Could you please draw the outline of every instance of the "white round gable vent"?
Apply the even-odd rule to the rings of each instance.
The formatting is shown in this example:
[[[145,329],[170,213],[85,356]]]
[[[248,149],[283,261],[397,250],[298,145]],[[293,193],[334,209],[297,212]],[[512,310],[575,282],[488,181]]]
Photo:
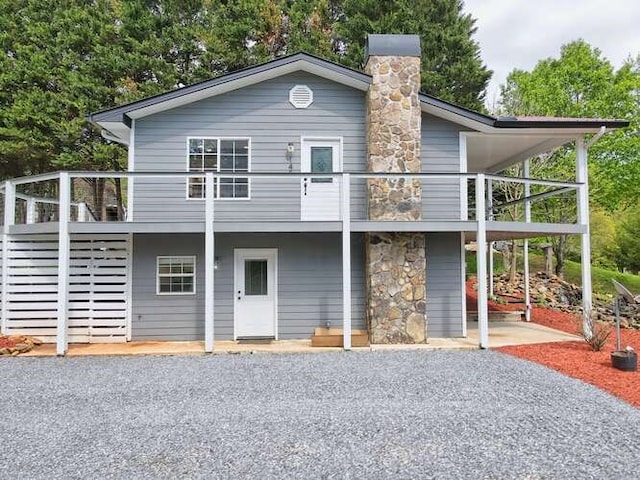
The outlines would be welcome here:
[[[297,85],[290,89],[289,96],[289,100],[292,105],[296,108],[306,108],[313,103],[313,92],[308,86],[304,85]]]

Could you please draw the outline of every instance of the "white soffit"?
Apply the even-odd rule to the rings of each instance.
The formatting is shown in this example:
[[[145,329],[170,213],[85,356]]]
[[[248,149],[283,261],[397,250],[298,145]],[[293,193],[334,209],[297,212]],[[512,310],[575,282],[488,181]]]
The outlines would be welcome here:
[[[575,136],[565,134],[552,134],[540,135],[528,134],[520,130],[519,134],[477,134],[471,133],[466,135],[467,164],[469,172],[496,172],[532,156],[550,151],[566,143],[574,140]]]
[[[130,128],[124,124],[120,122],[108,122],[102,121],[97,123],[110,133],[122,140],[122,143],[128,144],[129,140],[130,132]]]
[[[225,93],[298,71],[304,71],[366,92],[370,84],[319,65],[314,64],[305,60],[297,60],[297,61],[273,68],[241,78],[235,79],[162,102],[135,110],[126,113],[131,119],[137,119],[170,109],[185,105],[207,98]]]

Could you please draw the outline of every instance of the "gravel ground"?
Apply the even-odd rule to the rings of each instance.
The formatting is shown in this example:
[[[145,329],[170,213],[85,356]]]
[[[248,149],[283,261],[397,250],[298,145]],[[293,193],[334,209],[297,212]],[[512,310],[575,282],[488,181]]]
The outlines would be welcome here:
[[[0,433],[0,478],[348,478],[529,479],[636,478],[640,468],[640,411],[597,389],[534,364],[491,351],[445,352],[396,352],[277,355],[226,355],[201,357],[19,358],[0,360],[0,403],[3,415]]]

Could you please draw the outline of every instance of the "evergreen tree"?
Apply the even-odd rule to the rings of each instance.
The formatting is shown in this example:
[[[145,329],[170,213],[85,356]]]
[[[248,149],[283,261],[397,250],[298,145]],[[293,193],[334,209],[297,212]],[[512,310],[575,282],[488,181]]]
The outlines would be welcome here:
[[[459,0],[343,0],[342,15],[336,25],[336,30],[343,42],[344,63],[354,67],[360,67],[363,61],[366,36],[370,33],[393,33],[416,34],[420,36],[422,53],[421,70],[422,90],[426,93],[471,109],[483,111],[486,86],[492,73],[481,62],[479,44],[471,37],[476,30],[475,21],[470,15],[463,12],[463,2]]]

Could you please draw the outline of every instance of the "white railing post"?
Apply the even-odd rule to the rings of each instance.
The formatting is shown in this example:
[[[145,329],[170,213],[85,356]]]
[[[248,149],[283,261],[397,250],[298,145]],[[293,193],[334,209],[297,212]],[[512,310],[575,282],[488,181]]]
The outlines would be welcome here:
[[[529,245],[529,240],[525,237],[523,244],[524,281],[525,319],[527,322],[531,321],[531,310],[530,285]],[[527,199],[530,195],[530,183],[526,180],[524,185],[525,207],[525,223],[531,223],[531,202]],[[523,175],[525,179],[530,178],[530,160],[526,158],[523,162]]]
[[[581,266],[582,286],[583,308],[583,324],[584,334],[589,338],[592,334],[590,317],[592,306],[591,253],[589,214],[588,164],[587,163],[587,149],[585,145],[584,137],[581,136],[576,139],[576,172],[577,182],[581,184],[578,190],[578,222],[583,228],[583,232],[581,235]]]
[[[15,224],[15,214],[16,208],[15,204],[16,198],[15,192],[16,193],[15,185],[9,180],[8,180],[4,182],[5,184],[5,190],[4,219],[4,229],[7,233],[9,227]]]
[[[214,222],[214,207],[215,187],[214,176],[212,172],[206,172],[205,177],[205,352],[212,353],[214,348],[214,327],[215,305],[214,287],[215,275],[215,245]]]
[[[489,295],[493,298],[495,292],[493,275],[494,269],[494,242],[489,242],[488,247],[488,287]],[[493,204],[493,184],[492,179],[487,179],[487,205],[489,213],[488,217],[489,221],[494,219]]]
[[[77,221],[80,222],[86,222],[87,220],[88,215],[87,204],[84,202],[80,202],[77,206]]]
[[[59,176],[59,227],[58,250],[58,291],[57,314],[56,351],[57,355],[61,356],[66,354],[68,347],[68,338],[67,323],[68,307],[70,244],[69,226],[70,214],[70,180],[68,172],[61,172]]]
[[[26,201],[26,223],[28,224],[32,224],[36,222],[36,199],[32,197],[28,197]]]
[[[477,250],[476,254],[477,262],[477,300],[478,316],[479,346],[484,349],[488,347],[489,342],[488,329],[488,305],[487,282],[486,225],[485,184],[485,175],[481,173],[476,176],[476,213],[477,229],[476,242]]]
[[[15,186],[10,180],[4,182],[5,187],[4,192],[4,217],[2,255],[2,307],[0,329],[3,334],[7,334],[8,312],[8,292],[9,266],[8,262],[9,254],[9,227],[15,223]]]
[[[342,254],[343,288],[343,346],[345,350],[351,350],[351,290],[351,234],[350,193],[350,175],[345,172],[342,176]]]

